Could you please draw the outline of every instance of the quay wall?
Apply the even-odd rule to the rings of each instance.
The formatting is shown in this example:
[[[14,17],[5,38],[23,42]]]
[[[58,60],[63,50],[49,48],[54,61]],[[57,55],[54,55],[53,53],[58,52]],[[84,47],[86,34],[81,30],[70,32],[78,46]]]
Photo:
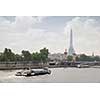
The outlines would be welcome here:
[[[64,67],[65,66],[57,65],[48,65],[44,64],[46,65],[42,65],[28,64],[0,64],[0,70],[14,70],[19,69],[32,68],[41,68],[45,67],[54,68]]]
[[[60,68],[64,67],[62,68],[71,67],[78,67],[75,65],[71,66],[70,64],[70,66],[66,64],[64,65],[51,65],[38,63],[34,63],[30,62],[32,63],[26,62],[16,62],[18,63],[14,62],[0,62],[0,70],[14,70],[19,69],[32,68],[41,68],[45,67],[52,68]],[[89,67],[95,66],[99,66],[100,68],[100,62],[98,63],[86,63],[90,66]]]

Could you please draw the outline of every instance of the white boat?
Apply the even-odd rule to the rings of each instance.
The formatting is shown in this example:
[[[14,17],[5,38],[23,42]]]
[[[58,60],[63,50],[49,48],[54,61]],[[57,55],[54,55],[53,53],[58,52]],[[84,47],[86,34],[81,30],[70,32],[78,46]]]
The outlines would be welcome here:
[[[50,74],[51,72],[52,71],[47,68],[42,68],[44,69],[31,69],[23,70],[19,72],[18,72],[14,75],[19,76],[32,76],[41,75]]]
[[[77,67],[80,68],[89,68],[89,65],[83,64],[78,64]]]

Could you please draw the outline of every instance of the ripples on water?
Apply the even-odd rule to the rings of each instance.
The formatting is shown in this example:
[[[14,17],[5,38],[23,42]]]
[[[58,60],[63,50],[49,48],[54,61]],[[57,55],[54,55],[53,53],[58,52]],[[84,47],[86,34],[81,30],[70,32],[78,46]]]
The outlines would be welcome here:
[[[79,68],[81,69],[77,68],[54,68],[52,69],[51,70],[51,74],[49,75],[33,76],[29,77],[19,76],[15,76],[15,73],[19,71],[18,70],[10,71],[0,71],[0,82],[7,83],[7,82],[14,83],[66,83],[71,82],[69,83],[76,82],[100,82],[100,69],[98,68]]]

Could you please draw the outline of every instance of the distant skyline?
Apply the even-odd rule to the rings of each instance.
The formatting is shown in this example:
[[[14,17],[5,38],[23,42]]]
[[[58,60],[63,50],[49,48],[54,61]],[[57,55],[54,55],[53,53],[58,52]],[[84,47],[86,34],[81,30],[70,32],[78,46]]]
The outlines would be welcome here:
[[[0,49],[1,53],[4,49],[5,48],[10,48],[16,53],[20,53],[22,49],[27,50],[28,50],[31,52],[35,52],[40,50],[41,48],[46,47],[50,50],[51,53],[63,53],[66,48],[68,51],[69,45],[69,36],[70,28],[72,28],[73,32],[73,43],[75,51],[79,54],[80,53],[92,54],[93,51],[95,55],[96,54],[100,55],[100,17],[92,16],[81,16],[83,17],[77,16],[0,16]]]

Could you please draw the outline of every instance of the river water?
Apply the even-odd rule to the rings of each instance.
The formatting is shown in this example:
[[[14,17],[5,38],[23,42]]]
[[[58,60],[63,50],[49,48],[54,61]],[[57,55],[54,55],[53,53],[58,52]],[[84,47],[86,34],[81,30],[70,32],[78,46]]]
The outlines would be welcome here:
[[[51,74],[47,75],[35,76],[28,77],[20,76],[15,76],[16,72],[20,71],[19,70],[7,71],[9,70],[5,71],[7,70],[3,71],[0,71],[0,82],[3,83],[99,83],[100,81],[100,68],[51,68],[53,69],[49,69],[51,70]]]

